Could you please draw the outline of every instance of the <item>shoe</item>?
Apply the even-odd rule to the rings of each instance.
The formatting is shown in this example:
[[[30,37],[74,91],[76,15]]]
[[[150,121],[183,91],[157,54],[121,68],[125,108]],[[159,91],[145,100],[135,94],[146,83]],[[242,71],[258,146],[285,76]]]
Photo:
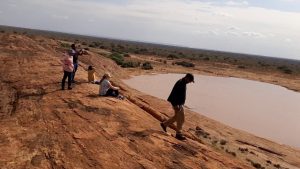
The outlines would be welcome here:
[[[186,140],[186,136],[185,138],[181,133],[177,133],[175,137],[176,139],[181,140],[181,141]]]
[[[167,127],[162,123],[160,123],[161,126],[164,132],[167,132],[167,129],[166,131]]]
[[[76,83],[76,81],[74,80],[72,81],[70,82],[72,83]]]
[[[119,95],[116,97],[120,100],[124,100],[124,96],[120,95]]]
[[[70,87],[68,87],[68,90],[72,90],[72,88]]]
[[[61,90],[66,90],[63,88],[61,88]]]

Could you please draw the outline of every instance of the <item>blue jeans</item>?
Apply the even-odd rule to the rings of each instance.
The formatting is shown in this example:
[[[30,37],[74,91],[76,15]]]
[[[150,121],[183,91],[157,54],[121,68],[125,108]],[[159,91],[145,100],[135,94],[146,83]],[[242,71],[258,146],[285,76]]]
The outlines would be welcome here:
[[[74,81],[75,75],[78,67],[78,63],[73,63],[74,67],[74,70],[72,74],[72,81]]]

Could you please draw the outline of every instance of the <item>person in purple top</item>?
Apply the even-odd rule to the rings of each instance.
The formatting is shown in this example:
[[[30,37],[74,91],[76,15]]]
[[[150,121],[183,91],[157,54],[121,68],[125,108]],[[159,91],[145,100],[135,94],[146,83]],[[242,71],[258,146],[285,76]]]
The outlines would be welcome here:
[[[75,44],[72,44],[71,46],[71,50],[69,51],[69,55],[73,56],[73,59],[74,71],[73,71],[71,79],[72,83],[75,83],[75,80],[74,80],[76,72],[77,72],[78,66],[78,59],[79,55],[83,54],[82,53],[82,50],[79,50],[79,52],[76,48]]]

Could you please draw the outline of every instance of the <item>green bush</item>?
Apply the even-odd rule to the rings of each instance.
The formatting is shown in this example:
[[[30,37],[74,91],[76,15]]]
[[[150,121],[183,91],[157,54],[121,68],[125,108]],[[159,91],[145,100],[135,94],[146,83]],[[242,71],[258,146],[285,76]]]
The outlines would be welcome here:
[[[172,59],[178,59],[179,57],[177,55],[173,54],[169,54],[167,57],[167,58]]]
[[[72,46],[68,43],[62,43],[64,42],[60,43],[60,46],[64,48],[70,48]]]
[[[258,169],[260,169],[265,168],[261,166],[261,164],[253,162],[252,164],[253,166],[254,167]]]
[[[247,67],[240,65],[239,64],[238,68],[243,69],[245,69]]]
[[[236,157],[236,153],[227,149],[225,151],[229,154],[230,154],[235,157]]]
[[[125,47],[119,44],[116,46],[121,49],[125,49]]]
[[[186,67],[194,67],[196,66],[192,63],[190,63],[185,61],[181,61],[179,62],[175,62],[175,64],[180,65]]]
[[[148,70],[153,69],[153,68],[150,62],[146,62],[142,64],[142,69]]]
[[[221,145],[225,145],[227,142],[227,141],[222,139],[220,142]]]
[[[274,164],[275,169],[276,168],[280,168],[281,167],[280,164]]]
[[[286,66],[280,66],[276,68],[282,71],[282,72],[288,74],[292,74],[292,70],[290,69]]]
[[[117,63],[115,64],[122,65],[124,61],[124,58],[121,54],[117,53],[112,53],[109,57]]]
[[[140,49],[140,52],[148,52],[148,49],[144,48]]]
[[[93,48],[97,47],[93,44],[89,44],[89,47]]]
[[[239,151],[241,151],[241,153],[245,153],[249,151],[248,148],[243,148],[239,147]]]
[[[258,169],[265,169],[265,167],[264,167],[260,164],[251,160],[247,158],[246,160],[250,162],[252,166]]]
[[[209,57],[205,57],[204,59],[203,57],[203,60],[208,61],[211,59]]]
[[[121,66],[121,67],[126,68],[133,68],[141,66],[140,65],[140,63],[139,62],[135,62],[129,61],[127,62],[123,62]]]
[[[126,54],[125,52],[124,57],[130,57],[130,56],[127,52]]]

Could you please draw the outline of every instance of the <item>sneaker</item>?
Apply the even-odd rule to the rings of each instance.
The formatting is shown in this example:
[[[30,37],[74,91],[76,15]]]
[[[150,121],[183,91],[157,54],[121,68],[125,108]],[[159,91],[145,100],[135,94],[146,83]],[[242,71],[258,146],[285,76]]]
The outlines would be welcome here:
[[[122,100],[124,99],[123,96],[119,95],[118,94],[117,99]]]
[[[61,90],[66,90],[63,88],[61,88]]]
[[[167,132],[167,129],[166,131],[167,127],[162,123],[160,123],[161,126],[164,132]]]
[[[72,87],[68,87],[68,90],[72,90]]]
[[[175,137],[176,139],[181,140],[181,141],[186,140],[186,136],[185,138],[181,133],[177,133]]]

